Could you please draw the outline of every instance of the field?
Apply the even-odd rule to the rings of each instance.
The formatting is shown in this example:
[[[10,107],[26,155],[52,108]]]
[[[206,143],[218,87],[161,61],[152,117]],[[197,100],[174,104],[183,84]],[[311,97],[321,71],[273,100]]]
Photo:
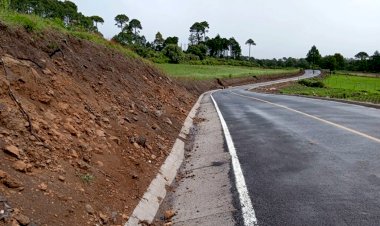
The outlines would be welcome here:
[[[326,86],[323,88],[313,87],[297,84],[281,89],[281,93],[286,94],[308,95],[315,96],[343,99],[380,104],[380,78],[345,75],[337,74],[339,75],[333,75],[321,80],[320,81]]]
[[[300,69],[268,69],[245,67],[241,66],[213,65],[197,65],[175,64],[157,64],[157,67],[161,68],[165,72],[172,77],[187,78],[195,79],[200,80],[204,80],[218,78],[234,78],[239,77],[254,76],[275,75],[284,74],[297,73]]]

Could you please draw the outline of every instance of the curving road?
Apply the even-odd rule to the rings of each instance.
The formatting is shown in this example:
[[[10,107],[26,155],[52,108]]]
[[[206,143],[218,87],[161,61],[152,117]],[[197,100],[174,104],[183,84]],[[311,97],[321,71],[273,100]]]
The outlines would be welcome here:
[[[260,85],[255,85],[240,87],[215,92],[213,96],[227,125],[233,141],[245,180],[250,199],[259,225],[380,225],[380,110],[360,106],[328,101],[289,96],[256,93],[246,90]],[[303,77],[311,77],[315,75],[311,71],[307,71]]]

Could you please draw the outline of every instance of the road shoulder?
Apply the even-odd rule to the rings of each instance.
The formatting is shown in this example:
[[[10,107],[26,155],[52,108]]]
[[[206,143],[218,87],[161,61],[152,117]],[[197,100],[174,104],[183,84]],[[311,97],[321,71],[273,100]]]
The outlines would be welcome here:
[[[161,221],[165,221],[164,214],[166,210],[174,210],[177,214],[170,220],[177,225],[238,225],[240,211],[234,203],[237,200],[235,188],[231,179],[231,158],[225,147],[224,138],[218,116],[209,94],[206,94],[202,100],[196,121],[196,125],[192,132],[192,139],[188,139],[186,151],[186,159],[175,182],[172,187],[172,191],[168,193],[157,216],[157,222]]]

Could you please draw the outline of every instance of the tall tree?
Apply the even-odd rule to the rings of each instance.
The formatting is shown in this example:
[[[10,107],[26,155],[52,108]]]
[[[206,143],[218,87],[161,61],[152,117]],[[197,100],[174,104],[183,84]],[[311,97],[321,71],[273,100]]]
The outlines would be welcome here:
[[[241,55],[241,49],[240,45],[236,40],[236,39],[232,37],[232,38],[229,39],[229,42],[228,42],[231,55],[231,57],[235,58],[235,59],[240,57]]]
[[[307,54],[306,60],[311,64],[314,66],[317,65],[319,65],[320,62],[322,57],[320,53],[319,52],[319,51],[315,45],[313,46],[312,47]]]
[[[129,17],[127,15],[123,14],[120,14],[116,16],[115,19],[116,23],[115,25],[121,29],[123,31],[125,27],[129,21]]]
[[[104,23],[104,19],[102,17],[98,16],[94,15],[96,16],[92,16],[90,17],[95,24],[96,29],[98,29],[98,23],[104,24],[102,23]]]
[[[154,46],[157,51],[161,51],[164,45],[164,42],[165,40],[160,32],[157,32],[155,36],[155,39],[153,43]]]
[[[172,45],[170,44],[177,45],[178,45],[179,39],[178,37],[174,36],[172,37],[167,37],[167,38],[164,42],[164,47],[168,46],[166,45]]]
[[[369,56],[366,52],[359,52],[359,53],[355,55],[355,58],[359,59],[363,61],[367,59]]]
[[[249,45],[249,59],[251,56],[251,47],[252,45],[256,46],[256,44],[252,39],[248,39],[245,44],[248,45]]]
[[[141,22],[140,21],[136,19],[132,19],[129,23],[129,27],[128,25],[129,30],[133,31],[134,35],[137,36],[142,28]]]
[[[206,39],[206,33],[208,32],[209,26],[208,22],[206,21],[202,21],[204,22],[195,22],[190,28],[190,35],[189,40],[192,45],[195,45],[205,41]]]

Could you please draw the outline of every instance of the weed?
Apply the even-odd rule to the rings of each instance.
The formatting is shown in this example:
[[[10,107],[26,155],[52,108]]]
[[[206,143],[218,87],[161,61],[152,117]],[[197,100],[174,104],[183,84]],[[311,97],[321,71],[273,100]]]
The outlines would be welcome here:
[[[87,173],[87,174],[80,175],[80,177],[83,182],[88,184],[92,182],[95,178],[93,175]]]

